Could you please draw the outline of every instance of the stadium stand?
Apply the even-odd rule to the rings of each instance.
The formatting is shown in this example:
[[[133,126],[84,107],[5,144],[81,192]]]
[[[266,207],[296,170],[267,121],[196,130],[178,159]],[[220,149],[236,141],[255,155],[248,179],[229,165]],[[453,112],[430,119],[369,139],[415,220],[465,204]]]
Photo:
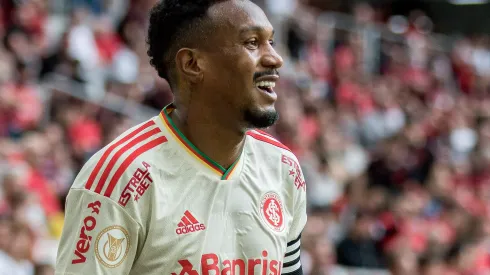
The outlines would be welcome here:
[[[268,131],[293,150],[300,159],[307,182],[309,219],[303,235],[302,263],[307,275],[373,274],[490,274],[490,41],[488,36],[453,38],[432,34],[432,21],[423,13],[414,11],[409,18],[393,16],[386,20],[378,19],[376,10],[366,4],[355,5],[352,14],[323,13],[298,1],[265,1],[260,1],[268,11],[272,22],[279,29],[278,48],[286,62],[281,72],[278,107],[281,117],[279,123]],[[145,43],[146,13],[156,0],[92,0],[54,1],[40,0],[17,1],[1,0],[0,12],[0,104],[0,274],[53,274],[57,243],[63,224],[64,199],[75,176],[85,161],[95,152],[129,127],[155,114],[172,99],[168,84],[157,76],[148,63]]]

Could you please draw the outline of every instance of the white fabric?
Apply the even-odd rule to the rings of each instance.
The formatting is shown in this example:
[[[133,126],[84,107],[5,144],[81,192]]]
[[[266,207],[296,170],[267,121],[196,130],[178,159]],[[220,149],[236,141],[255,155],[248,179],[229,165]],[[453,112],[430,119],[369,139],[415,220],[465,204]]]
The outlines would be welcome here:
[[[247,136],[243,152],[233,172],[228,179],[198,158],[185,147],[161,117],[155,117],[150,122],[149,126],[134,136],[129,135],[141,125],[132,128],[91,158],[78,175],[67,198],[66,219],[58,252],[56,274],[111,274],[116,275],[155,274],[179,274],[188,267],[202,275],[206,269],[213,275],[218,267],[218,274],[225,274],[232,264],[237,265],[235,270],[254,268],[256,274],[262,274],[263,262],[267,260],[267,274],[280,274],[288,243],[298,238],[306,223],[306,195],[303,176],[296,157],[289,151],[282,148],[276,140],[258,132],[251,132],[255,137]],[[140,147],[162,139],[166,141],[134,158],[118,180],[112,192],[107,194],[108,187],[128,159],[137,152]],[[146,183],[150,187],[136,200],[137,191],[129,192],[127,186],[140,186]],[[86,186],[93,171],[96,176],[93,184],[87,190]],[[143,178],[147,170],[152,180],[135,180],[136,176]],[[270,197],[280,200],[265,206],[264,202],[271,202]],[[101,190],[97,189],[99,181],[104,184]],[[98,165],[105,154],[108,159]],[[278,214],[280,208],[282,215],[282,221]],[[273,222],[277,222],[277,228],[272,227]]]

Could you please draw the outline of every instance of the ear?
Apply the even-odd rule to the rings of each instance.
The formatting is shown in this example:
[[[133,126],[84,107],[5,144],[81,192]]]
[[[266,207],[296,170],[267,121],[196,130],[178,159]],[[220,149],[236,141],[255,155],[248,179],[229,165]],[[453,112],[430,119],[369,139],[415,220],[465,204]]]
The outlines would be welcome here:
[[[203,69],[201,65],[202,61],[200,57],[199,52],[195,49],[186,48],[182,48],[177,52],[176,57],[176,67],[178,71],[180,71],[183,77],[192,83],[197,83],[201,81],[203,77]]]

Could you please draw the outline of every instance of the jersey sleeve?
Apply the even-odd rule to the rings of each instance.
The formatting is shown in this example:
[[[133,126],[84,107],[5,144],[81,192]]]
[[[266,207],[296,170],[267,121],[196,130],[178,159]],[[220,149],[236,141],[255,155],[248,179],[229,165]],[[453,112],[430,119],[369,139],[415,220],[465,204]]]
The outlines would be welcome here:
[[[306,225],[307,217],[306,192],[306,186],[302,170],[297,159],[294,155],[283,155],[283,163],[289,164],[290,168],[288,175],[289,182],[287,184],[291,189],[292,196],[291,194],[293,210],[293,219],[290,231],[289,230],[288,240],[285,257],[283,263],[282,274],[295,275],[303,274],[300,258],[301,238],[301,233]]]
[[[86,189],[72,189],[68,194],[65,213],[65,222],[58,250],[55,275],[69,275],[104,274],[125,275],[129,273],[136,256],[138,239],[141,229],[140,225],[119,205],[111,199]]]

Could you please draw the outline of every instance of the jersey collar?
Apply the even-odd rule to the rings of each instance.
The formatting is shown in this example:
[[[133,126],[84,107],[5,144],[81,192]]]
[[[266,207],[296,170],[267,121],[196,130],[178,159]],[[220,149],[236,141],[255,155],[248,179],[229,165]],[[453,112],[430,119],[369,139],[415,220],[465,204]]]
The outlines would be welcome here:
[[[169,114],[176,108],[172,103],[163,108],[163,109],[160,113],[160,117],[166,127],[172,134],[181,145],[185,148],[188,153],[203,164],[208,167],[219,175],[220,175],[222,180],[228,180],[233,173],[240,159],[241,154],[234,163],[227,169],[223,167],[219,164],[214,161],[200,150],[186,138],[182,132],[178,129],[171,118]]]

